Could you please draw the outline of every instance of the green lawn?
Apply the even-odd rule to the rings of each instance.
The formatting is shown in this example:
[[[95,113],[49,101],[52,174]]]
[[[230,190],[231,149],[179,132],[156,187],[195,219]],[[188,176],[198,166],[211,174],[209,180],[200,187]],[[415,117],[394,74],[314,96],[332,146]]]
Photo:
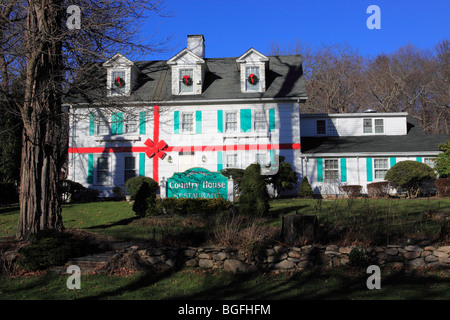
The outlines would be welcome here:
[[[369,275],[363,270],[347,268],[327,270],[313,270],[290,274],[265,274],[235,275],[220,271],[206,271],[198,269],[184,269],[173,272],[149,275],[137,273],[131,276],[81,275],[81,290],[68,290],[65,284],[69,275],[46,274],[0,278],[0,300],[64,299],[148,299],[152,300],[169,299],[391,299],[450,299],[450,270],[442,270],[408,273],[396,270],[382,270],[381,290],[368,290],[365,284]],[[399,233],[406,235],[419,234],[423,236],[434,233],[444,222],[433,219],[432,214],[438,212],[450,213],[450,199],[332,200],[279,199],[271,201],[272,217],[259,222],[274,227],[281,227],[281,216],[285,214],[316,214],[321,224],[332,226],[340,225],[362,233],[388,229],[392,235]],[[197,243],[209,240],[201,235],[209,232],[218,224],[214,217],[166,217],[137,219],[128,202],[96,202],[98,203],[68,204],[63,206],[63,221],[66,228],[83,230],[117,239],[153,240],[163,235],[178,238],[178,243],[198,236]],[[18,219],[18,206],[0,207],[0,242],[14,237]]]

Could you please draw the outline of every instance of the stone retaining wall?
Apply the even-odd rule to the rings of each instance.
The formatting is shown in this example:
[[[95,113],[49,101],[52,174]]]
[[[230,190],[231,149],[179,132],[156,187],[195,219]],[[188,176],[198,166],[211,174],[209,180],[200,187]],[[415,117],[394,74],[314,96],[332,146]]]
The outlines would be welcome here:
[[[233,272],[247,272],[261,270],[267,271],[272,270],[281,270],[290,271],[301,270],[315,266],[339,266],[349,263],[349,255],[354,246],[339,247],[335,245],[324,246],[318,245],[308,245],[299,247],[272,246],[262,249],[256,257],[252,258],[240,251],[234,249],[221,247],[205,248],[188,247],[184,248],[172,248],[144,249],[134,246],[128,249],[139,253],[142,258],[154,265],[167,265],[171,267],[181,264],[188,267],[198,267],[208,269],[222,269]],[[373,264],[383,267],[402,267],[406,266],[413,267],[450,266],[450,246],[435,247],[431,246],[422,247],[416,246],[402,246],[390,245],[385,247],[375,246],[365,249]]]

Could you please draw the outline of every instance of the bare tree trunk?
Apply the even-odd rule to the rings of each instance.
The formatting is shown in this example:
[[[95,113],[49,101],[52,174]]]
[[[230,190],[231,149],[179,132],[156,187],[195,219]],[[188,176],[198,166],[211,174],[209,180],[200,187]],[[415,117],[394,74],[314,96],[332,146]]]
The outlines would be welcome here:
[[[61,109],[62,101],[62,47],[61,26],[62,8],[59,0],[53,0],[41,1],[29,0],[26,37],[28,47],[25,92],[25,101],[21,111],[24,125],[23,136],[21,177],[20,202],[20,215],[17,235],[18,239],[27,239],[31,234],[47,229],[63,230],[61,203],[57,190],[60,170],[64,162],[65,152],[62,141],[62,113]]]

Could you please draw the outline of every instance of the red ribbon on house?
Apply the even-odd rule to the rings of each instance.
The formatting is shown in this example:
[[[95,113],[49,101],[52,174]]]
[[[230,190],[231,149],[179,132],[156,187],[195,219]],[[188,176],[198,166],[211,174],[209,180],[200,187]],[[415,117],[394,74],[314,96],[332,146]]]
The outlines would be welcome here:
[[[148,150],[145,152],[148,157],[151,158],[155,156],[155,155],[160,159],[164,159],[166,155],[166,154],[163,150],[167,148],[168,147],[167,143],[163,140],[161,140],[157,143],[155,144],[151,139],[147,139],[144,143],[147,147],[148,145]]]
[[[251,83],[254,84],[254,79],[253,81],[254,75],[255,74],[250,74],[249,76],[251,80]]]
[[[185,83],[185,85],[188,85],[188,81],[190,77],[189,75],[185,75],[184,77]]]

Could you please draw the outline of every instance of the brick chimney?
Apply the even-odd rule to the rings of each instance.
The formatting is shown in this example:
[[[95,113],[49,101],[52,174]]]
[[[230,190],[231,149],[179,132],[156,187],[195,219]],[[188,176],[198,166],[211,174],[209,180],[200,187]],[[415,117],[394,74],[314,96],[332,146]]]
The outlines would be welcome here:
[[[203,59],[205,58],[205,40],[203,35],[188,35],[187,44],[187,49],[191,51],[198,56]]]

